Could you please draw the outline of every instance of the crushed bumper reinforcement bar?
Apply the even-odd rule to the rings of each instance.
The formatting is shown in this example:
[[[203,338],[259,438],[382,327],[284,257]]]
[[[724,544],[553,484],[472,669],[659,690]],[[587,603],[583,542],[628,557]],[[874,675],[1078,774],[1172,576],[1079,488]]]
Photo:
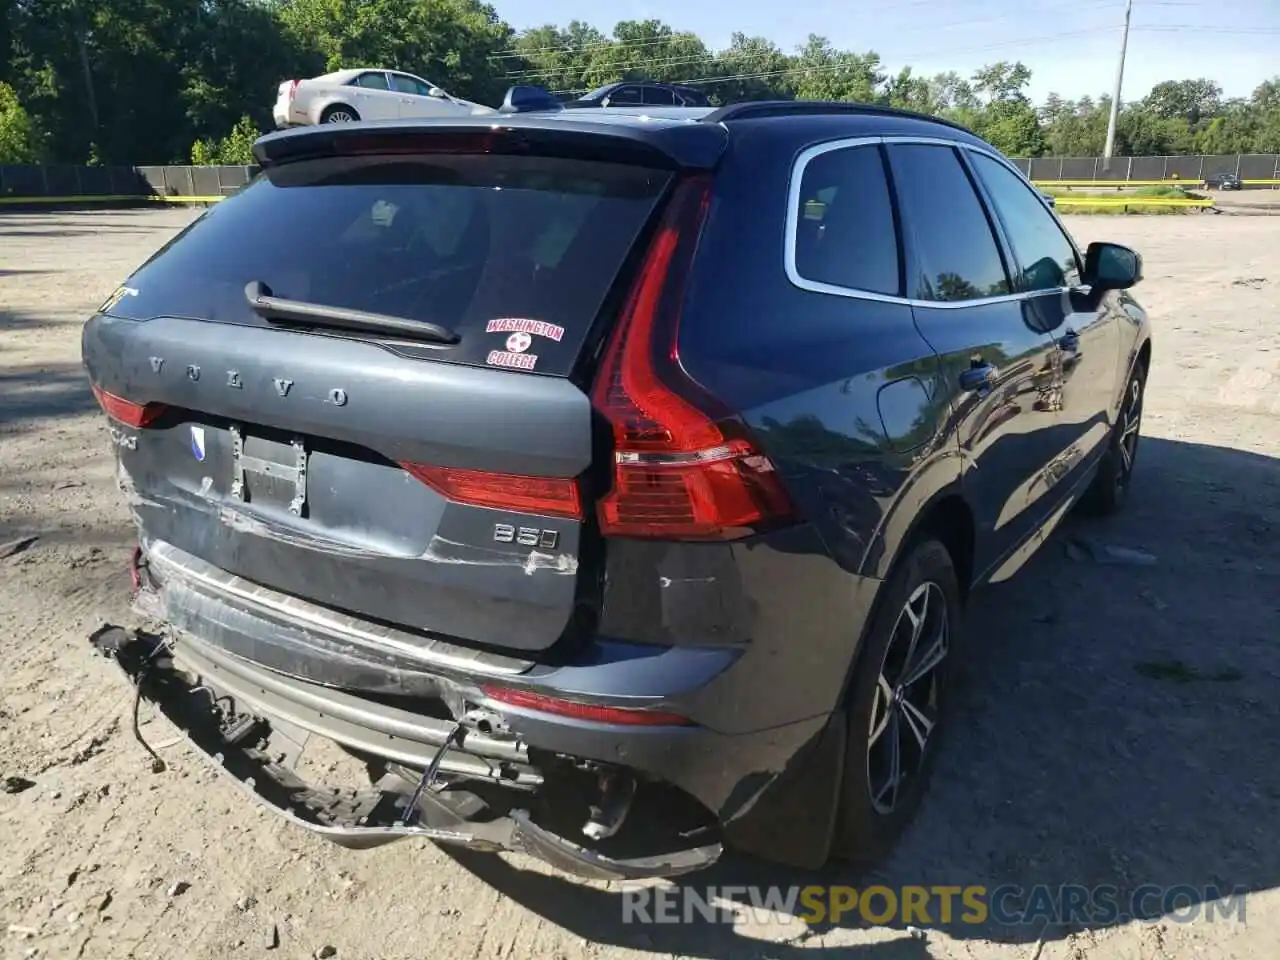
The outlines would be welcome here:
[[[623,859],[611,859],[534,824],[527,810],[513,809],[505,816],[482,822],[471,821],[450,807],[447,793],[427,789],[416,792],[416,812],[409,807],[416,791],[395,789],[383,782],[365,789],[330,788],[313,785],[300,778],[271,746],[272,717],[242,712],[229,716],[205,687],[178,668],[163,636],[106,625],[88,638],[96,652],[116,662],[136,687],[139,697],[150,701],[181,730],[198,753],[233,780],[255,800],[296,825],[350,848],[370,848],[410,836],[478,850],[526,852],[565,872],[590,879],[613,880],[677,876],[710,866],[723,851],[720,842],[652,856]]]

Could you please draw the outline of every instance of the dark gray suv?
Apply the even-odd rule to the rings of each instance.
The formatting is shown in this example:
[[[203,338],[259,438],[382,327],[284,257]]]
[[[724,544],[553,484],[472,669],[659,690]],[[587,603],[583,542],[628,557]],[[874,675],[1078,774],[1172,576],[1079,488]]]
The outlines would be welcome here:
[[[120,477],[141,534],[133,565],[137,609],[151,628],[100,632],[93,641],[260,802],[335,842],[367,846],[411,835],[486,849],[521,849],[587,877],[671,876],[712,863],[726,845],[799,866],[883,854],[919,804],[945,715],[948,674],[960,653],[961,610],[974,586],[1011,577],[1078,499],[1114,511],[1129,492],[1151,351],[1147,316],[1127,292],[1142,276],[1138,254],[1100,242],[1081,253],[1037,190],[987,142],[940,120],[857,104],[757,103],[651,112],[510,107],[505,116],[305,128],[266,136],[254,147],[262,169],[249,186],[207,212],[140,267],[83,328],[83,359],[112,430]],[[315,737],[337,742],[359,763],[361,783],[309,784],[295,773],[295,760]]]

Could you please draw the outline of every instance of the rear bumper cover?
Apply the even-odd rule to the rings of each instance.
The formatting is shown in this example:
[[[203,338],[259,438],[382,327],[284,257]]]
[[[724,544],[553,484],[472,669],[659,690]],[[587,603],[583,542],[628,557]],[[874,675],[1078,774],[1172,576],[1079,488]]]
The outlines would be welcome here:
[[[817,867],[828,853],[844,750],[841,714],[821,706],[847,666],[848,646],[810,647],[804,657],[766,645],[669,647],[596,638],[566,662],[546,663],[465,647],[356,618],[243,580],[159,540],[144,541],[147,588],[138,593],[135,609],[164,635],[161,660],[176,662],[159,691],[181,690],[185,675],[244,706],[271,734],[303,741],[312,734],[410,771],[422,771],[438,758],[440,773],[537,794],[548,758],[568,758],[631,772],[639,781],[672,785],[703,808],[713,839],[700,831],[675,843],[627,845],[628,860],[614,861],[574,842],[580,823],[551,834],[516,809],[502,822],[477,823],[444,810],[406,826],[385,812],[406,801],[405,780],[361,799],[367,811],[328,819],[309,814],[296,796],[319,797],[322,812],[333,796],[302,783],[275,758],[241,756],[242,776],[258,800],[305,828],[347,845],[371,845],[414,834],[486,849],[526,849],[569,872],[614,879],[674,875],[710,864],[719,856],[721,843],[795,866]],[[551,697],[622,706],[648,705],[695,719],[694,726],[641,726],[599,723],[494,702],[482,688],[496,683]],[[501,728],[492,734],[469,724],[463,743],[440,754],[441,747],[474,710],[496,713]],[[192,729],[190,692],[156,697],[145,691],[182,729]],[[230,773],[227,746],[217,732],[192,743]],[[811,716],[778,707],[806,690]],[[424,700],[449,707],[428,717],[419,706]],[[808,677],[801,688],[786,679],[788,671]]]
[[[198,753],[259,803],[298,826],[346,847],[370,848],[411,836],[487,851],[518,851],[531,854],[566,872],[592,879],[617,880],[680,875],[708,866],[719,858],[722,848],[719,840],[665,854],[623,859],[603,856],[537,825],[526,810],[514,809],[505,817],[479,823],[468,820],[431,790],[422,791],[410,816],[405,814],[410,794],[381,783],[365,790],[323,788],[306,782],[291,770],[288,720],[258,712],[230,725],[211,708],[214,700],[226,696],[224,684],[203,674],[195,681],[191,672],[202,658],[199,653],[175,657],[172,647],[160,636],[106,626],[89,638],[96,652],[115,661],[139,690],[181,729]]]

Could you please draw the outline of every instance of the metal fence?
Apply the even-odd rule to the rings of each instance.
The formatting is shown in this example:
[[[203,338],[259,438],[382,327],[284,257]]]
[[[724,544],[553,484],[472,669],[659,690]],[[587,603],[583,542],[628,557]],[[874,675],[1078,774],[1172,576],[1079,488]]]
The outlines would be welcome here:
[[[163,200],[173,202],[211,202],[222,198],[248,183],[257,168],[250,166],[137,166],[13,165],[0,165],[0,202],[9,204],[72,203],[91,201]]]
[[[0,205],[31,205],[112,201],[124,202],[150,200],[177,203],[212,203],[245,185],[257,170],[251,166],[135,166],[0,165]],[[1108,163],[1099,158],[1052,158],[1014,159],[1015,163],[1034,181],[1048,185],[1094,184],[1115,186],[1166,181],[1196,184],[1218,173],[1234,173],[1250,188],[1280,188],[1280,154],[1250,154],[1220,156],[1118,157]]]
[[[1217,174],[1235,174],[1249,187],[1280,187],[1280,154],[1240,154],[1222,156],[1114,157],[1109,163],[1100,158],[1052,158],[1014,159],[1014,163],[1032,180],[1045,183],[1085,181],[1093,182],[1174,181],[1197,183]]]

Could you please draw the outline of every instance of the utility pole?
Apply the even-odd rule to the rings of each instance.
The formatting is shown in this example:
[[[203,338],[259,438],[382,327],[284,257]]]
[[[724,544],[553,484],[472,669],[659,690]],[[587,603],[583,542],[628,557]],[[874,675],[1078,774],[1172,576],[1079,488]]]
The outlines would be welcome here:
[[[1123,78],[1133,0],[1127,0],[1120,53],[1110,111],[1103,158],[1103,170],[1109,170],[1113,151],[1120,103]]]

